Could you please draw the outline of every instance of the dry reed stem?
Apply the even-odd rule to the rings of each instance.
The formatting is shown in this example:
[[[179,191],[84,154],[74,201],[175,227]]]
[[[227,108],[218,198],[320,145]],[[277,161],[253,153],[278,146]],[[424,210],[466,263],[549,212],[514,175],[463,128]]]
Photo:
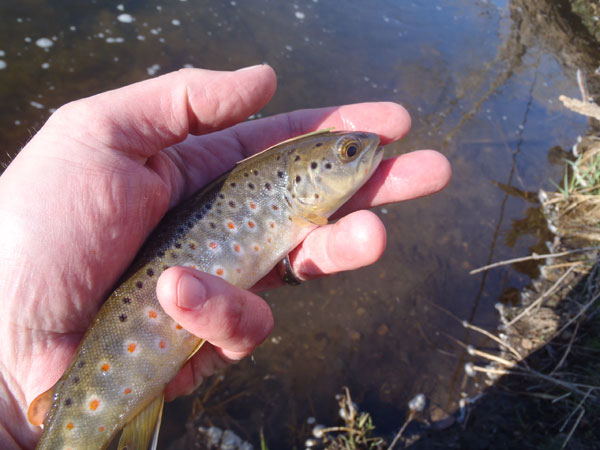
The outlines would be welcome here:
[[[540,305],[544,299],[555,291],[562,283],[565,279],[573,270],[575,266],[571,266],[550,288],[543,293],[533,302],[514,318],[506,324],[506,327],[512,326],[522,318],[531,312],[535,308]]]
[[[529,256],[516,258],[508,260],[502,261],[487,265],[471,271],[468,273],[471,275],[493,268],[500,266],[526,261],[560,257],[572,254],[595,250],[600,250],[600,246],[595,246],[593,247],[588,247],[577,249],[570,250],[557,253],[552,253],[540,255],[536,254],[535,253]]]

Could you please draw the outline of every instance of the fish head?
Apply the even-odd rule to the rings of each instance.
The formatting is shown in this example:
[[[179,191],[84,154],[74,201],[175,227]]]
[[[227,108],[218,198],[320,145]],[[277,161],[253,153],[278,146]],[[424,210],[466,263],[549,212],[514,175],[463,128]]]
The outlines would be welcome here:
[[[379,146],[380,139],[376,134],[364,132],[325,132],[313,136],[305,141],[300,150],[302,157],[291,164],[288,181],[288,194],[292,194],[290,200],[296,213],[303,217],[328,217],[332,214],[357,192],[371,176],[383,158],[383,147]]]

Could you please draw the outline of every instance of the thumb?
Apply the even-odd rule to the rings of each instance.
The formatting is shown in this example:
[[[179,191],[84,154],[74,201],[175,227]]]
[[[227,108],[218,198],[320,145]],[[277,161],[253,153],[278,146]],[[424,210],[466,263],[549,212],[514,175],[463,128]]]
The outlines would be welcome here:
[[[183,141],[189,134],[204,134],[228,127],[245,119],[265,106],[274,94],[276,86],[276,77],[272,67],[265,65],[259,65],[231,72],[196,69],[184,69],[70,103],[58,109],[49,119],[45,128],[62,127],[68,126],[70,136],[77,132],[82,142],[91,143],[93,147],[109,148],[126,153],[134,157],[147,158],[167,147]]]
[[[273,327],[273,317],[269,307],[262,298],[248,291],[238,288],[215,276],[186,267],[173,267],[161,274],[157,286],[157,295],[162,307],[169,316],[191,333],[206,340],[216,347],[222,356],[230,360],[238,360],[248,355],[269,335]]]

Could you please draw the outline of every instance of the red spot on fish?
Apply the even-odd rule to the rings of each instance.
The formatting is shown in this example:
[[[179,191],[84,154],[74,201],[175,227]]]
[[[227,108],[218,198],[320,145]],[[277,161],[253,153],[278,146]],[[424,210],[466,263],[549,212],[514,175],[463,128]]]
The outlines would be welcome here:
[[[269,244],[270,243],[272,242],[272,238],[270,237],[269,236],[267,240]]]
[[[106,429],[102,426],[100,426],[98,430],[100,432],[102,432]]]
[[[241,269],[239,268],[236,269],[237,273],[241,273]]]
[[[192,244],[189,244],[189,248],[193,250],[197,249],[196,248],[196,245],[194,243],[190,243]]]
[[[137,346],[136,343],[131,343],[129,344],[128,345],[128,351],[131,353],[135,352]]]
[[[235,252],[239,253],[240,252],[240,248],[239,244],[234,244],[234,248]]]
[[[176,324],[176,328],[177,330],[181,330],[182,328],[183,327],[179,324]]]
[[[133,391],[129,388],[127,388],[123,391],[125,395],[127,395],[131,393]]]
[[[100,403],[99,400],[95,399],[91,401],[89,405],[90,410],[94,411],[98,408]]]
[[[227,223],[227,227],[230,229],[235,229],[235,225],[234,223],[230,221],[230,222]]]
[[[110,368],[109,364],[108,363],[104,363],[101,367],[101,371],[104,372],[108,372]]]
[[[223,268],[219,268],[216,270],[216,274],[219,276],[223,276],[224,274],[224,270]]]
[[[66,426],[66,427],[68,430],[72,430],[74,428],[74,424],[72,422],[68,422]]]
[[[210,242],[209,247],[212,249],[216,249],[218,246],[219,245],[215,242]]]
[[[157,312],[153,310],[150,310],[148,313],[149,318],[154,319],[158,318],[157,317]]]
[[[272,209],[276,211],[280,208],[276,205],[272,205]]]
[[[159,343],[159,348],[163,349],[166,348],[166,342],[162,340]]]
[[[254,228],[255,227],[255,223],[252,221],[248,221],[248,225],[250,228]]]
[[[258,245],[254,245],[253,247],[254,251],[258,252],[259,251],[259,247]]]
[[[270,225],[271,229],[274,229],[275,227],[275,223],[273,221],[269,223],[271,224]]]
[[[256,209],[256,204],[252,202],[251,201],[249,205],[251,209]]]

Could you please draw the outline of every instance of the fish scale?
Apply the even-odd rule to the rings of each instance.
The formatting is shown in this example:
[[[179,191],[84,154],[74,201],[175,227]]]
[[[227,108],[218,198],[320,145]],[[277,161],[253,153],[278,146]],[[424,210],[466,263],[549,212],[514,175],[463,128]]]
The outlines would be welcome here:
[[[326,223],[326,219],[360,188],[374,171],[383,156],[377,135],[362,132],[346,133],[325,130],[283,142],[239,163],[230,171],[167,214],[149,238],[121,283],[104,303],[82,341],[65,373],[53,389],[51,405],[44,422],[44,431],[37,449],[66,449],[75,450],[105,448],[122,428],[162,394],[165,386],[199,347],[203,341],[185,330],[164,313],[156,296],[156,282],[161,273],[172,266],[188,266],[216,275],[241,288],[249,288],[264,276],[318,224]]]

